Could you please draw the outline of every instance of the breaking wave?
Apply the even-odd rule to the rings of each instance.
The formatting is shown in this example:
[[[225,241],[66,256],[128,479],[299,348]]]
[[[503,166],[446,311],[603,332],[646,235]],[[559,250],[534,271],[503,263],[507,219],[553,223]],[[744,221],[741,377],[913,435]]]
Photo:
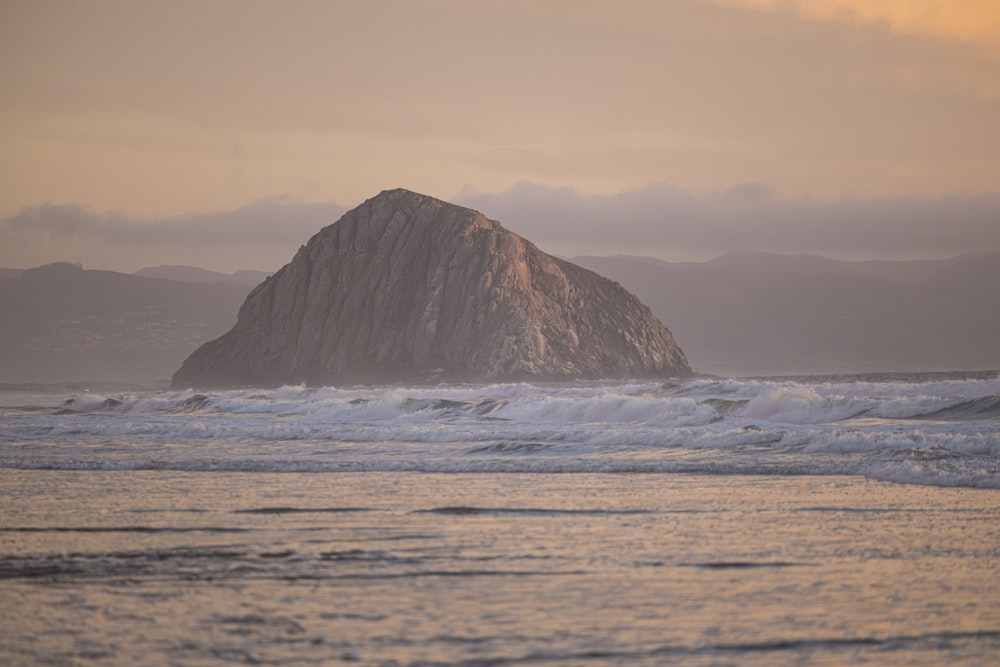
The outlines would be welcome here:
[[[700,472],[754,474],[853,474],[900,482],[1000,488],[1000,376],[996,373],[954,375],[735,379],[704,378],[670,383],[497,384],[418,387],[311,388],[300,386],[231,391],[175,391],[98,395],[85,392],[70,396],[8,395],[1,397],[0,466],[11,468],[309,471],[412,470],[454,472],[513,471]]]

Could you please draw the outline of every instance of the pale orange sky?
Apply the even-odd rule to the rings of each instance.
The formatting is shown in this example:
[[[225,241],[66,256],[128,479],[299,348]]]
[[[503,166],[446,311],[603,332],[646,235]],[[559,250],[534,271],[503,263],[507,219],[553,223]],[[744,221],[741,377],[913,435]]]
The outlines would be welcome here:
[[[720,0],[724,3],[736,7],[747,7],[771,11],[788,11],[809,19],[845,23],[860,27],[875,25],[893,32],[966,43],[986,50],[993,56],[1000,55],[1000,4],[993,0],[952,0],[945,2],[938,0]]]
[[[174,0],[170,2],[3,0],[0,14],[0,220],[43,204],[79,204],[95,212],[149,220],[236,209],[267,199],[333,203],[350,207],[386,188],[405,187],[444,198],[505,191],[520,183],[572,189],[582,197],[631,192],[664,185],[704,197],[747,183],[763,184],[778,198],[833,201],[843,198],[969,197],[1000,193],[1000,2],[905,0],[645,0],[594,1],[448,0],[346,1]],[[0,265],[24,265],[30,239],[23,227],[0,248]]]

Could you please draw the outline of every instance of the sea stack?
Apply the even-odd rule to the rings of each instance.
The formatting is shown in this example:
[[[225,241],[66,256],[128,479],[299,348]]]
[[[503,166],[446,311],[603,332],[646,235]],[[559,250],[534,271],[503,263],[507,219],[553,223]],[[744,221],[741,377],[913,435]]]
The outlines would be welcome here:
[[[616,282],[548,254],[479,212],[398,188],[373,197],[317,233],[289,263],[254,289],[240,309],[237,324],[227,333],[195,350],[172,377],[173,388],[423,382],[475,382],[676,377],[692,374],[686,358],[670,334],[645,305]]]

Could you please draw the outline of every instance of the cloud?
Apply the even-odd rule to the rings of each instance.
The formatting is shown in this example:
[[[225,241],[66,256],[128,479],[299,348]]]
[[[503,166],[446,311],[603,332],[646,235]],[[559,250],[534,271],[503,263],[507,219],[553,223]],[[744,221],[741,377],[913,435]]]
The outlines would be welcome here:
[[[59,260],[80,261],[89,268],[105,268],[130,271],[156,263],[191,264],[232,271],[242,268],[274,269],[290,259],[295,249],[323,227],[337,220],[345,209],[336,203],[307,203],[285,198],[263,199],[234,211],[185,215],[159,219],[144,219],[94,211],[86,207],[73,204],[49,204],[24,208],[17,214],[0,220],[0,265],[26,267]]]
[[[735,250],[758,250],[785,253],[813,253],[842,259],[944,257],[969,251],[1000,249],[1000,194],[971,196],[819,199],[781,197],[765,184],[749,183],[702,195],[664,183],[614,194],[584,195],[573,189],[522,182],[507,190],[490,193],[465,189],[450,200],[476,209],[550,252],[564,256],[629,254],[650,256],[675,261],[708,259]],[[50,205],[31,207],[0,221],[0,266],[25,268],[55,261],[81,261],[85,267],[129,271],[160,264],[185,264],[229,272],[245,268],[273,271],[290,260],[297,248],[346,210],[336,203],[307,203],[287,198],[262,200],[237,210],[148,220],[97,212],[78,205]]]
[[[664,184],[608,195],[584,196],[569,188],[551,188],[526,182],[500,193],[461,192],[455,200],[498,220],[547,251],[567,256],[580,255],[638,254],[673,260],[705,259],[731,251],[748,249],[789,253],[812,253],[845,259],[942,257],[974,250],[1000,249],[1000,194],[979,196],[815,199],[781,199],[766,185],[752,183],[701,195]]]

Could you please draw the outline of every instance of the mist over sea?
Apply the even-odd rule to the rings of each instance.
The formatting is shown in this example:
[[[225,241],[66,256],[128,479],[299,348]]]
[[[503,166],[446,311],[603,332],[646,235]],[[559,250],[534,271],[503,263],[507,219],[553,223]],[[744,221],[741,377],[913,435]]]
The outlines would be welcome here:
[[[964,372],[627,382],[104,392],[0,393],[0,605],[0,664],[284,664],[463,665],[500,664],[988,664],[1000,656],[1000,372]]]

